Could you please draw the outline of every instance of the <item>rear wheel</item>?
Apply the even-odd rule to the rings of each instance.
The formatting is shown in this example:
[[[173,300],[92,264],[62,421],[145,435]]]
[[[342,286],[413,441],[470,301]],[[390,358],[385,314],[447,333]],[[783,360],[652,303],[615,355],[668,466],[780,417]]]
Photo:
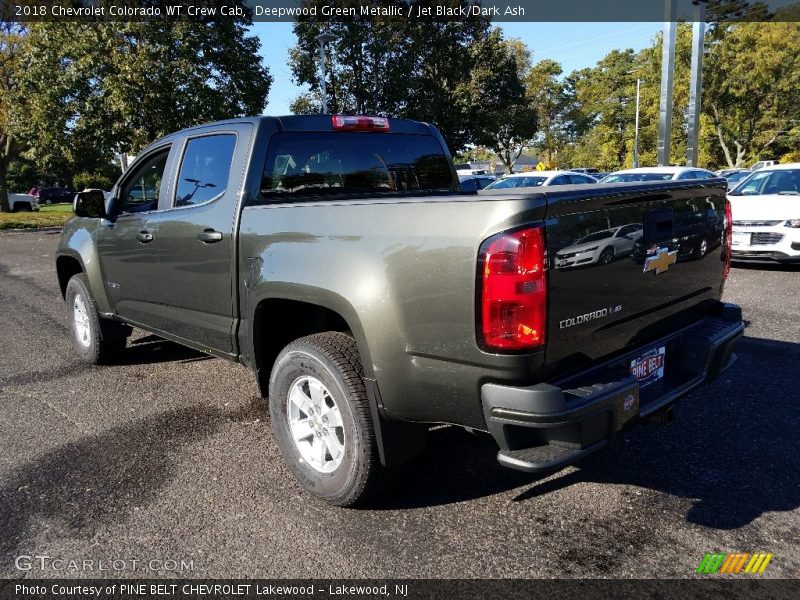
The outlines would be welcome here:
[[[130,328],[124,324],[100,318],[94,299],[92,296],[84,274],[80,273],[73,276],[68,282],[65,295],[68,321],[73,347],[80,357],[92,364],[110,363],[124,348]]]
[[[269,398],[271,421],[280,450],[287,464],[302,486],[317,497],[337,506],[351,506],[362,502],[378,493],[388,482],[388,472],[381,464],[368,400],[363,380],[363,370],[355,341],[350,335],[339,332],[326,332],[298,339],[287,346],[277,358],[270,377]]]
[[[610,247],[606,247],[601,253],[598,260],[599,264],[604,264],[602,265],[609,264],[613,260],[614,256],[614,250]]]

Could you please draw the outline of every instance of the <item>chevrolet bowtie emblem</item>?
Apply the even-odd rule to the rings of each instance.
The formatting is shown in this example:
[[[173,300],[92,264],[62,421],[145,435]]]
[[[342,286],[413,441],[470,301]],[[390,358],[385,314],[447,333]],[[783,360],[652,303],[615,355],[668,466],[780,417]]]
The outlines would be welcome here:
[[[660,274],[668,270],[671,265],[677,262],[677,251],[670,252],[667,248],[658,248],[653,256],[649,256],[645,261],[643,272],[655,271],[655,274]]]

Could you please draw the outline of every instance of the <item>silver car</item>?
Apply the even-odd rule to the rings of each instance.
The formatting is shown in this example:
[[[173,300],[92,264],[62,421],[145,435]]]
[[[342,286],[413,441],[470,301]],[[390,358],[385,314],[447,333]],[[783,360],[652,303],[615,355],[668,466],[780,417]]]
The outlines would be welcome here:
[[[573,244],[559,250],[556,254],[556,268],[561,269],[596,264],[603,265],[612,262],[614,258],[631,254],[635,243],[642,235],[643,229],[641,224],[630,224],[594,232],[578,240]]]

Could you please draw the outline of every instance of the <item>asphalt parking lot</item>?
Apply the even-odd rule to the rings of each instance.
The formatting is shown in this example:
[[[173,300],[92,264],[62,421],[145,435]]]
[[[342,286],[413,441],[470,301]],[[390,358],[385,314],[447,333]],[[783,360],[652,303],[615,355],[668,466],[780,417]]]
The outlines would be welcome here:
[[[800,577],[800,268],[735,268],[726,287],[726,300],[742,304],[749,325],[735,365],[721,379],[678,404],[674,425],[637,427],[578,466],[539,478],[501,468],[495,461],[496,448],[486,440],[452,427],[433,431],[425,454],[407,466],[384,499],[363,510],[332,509],[302,493],[283,464],[270,429],[267,410],[249,370],[136,332],[121,365],[94,368],[80,363],[69,344],[53,266],[58,234],[26,233],[0,236],[0,577],[122,576],[406,578],[443,577],[691,577],[706,551],[775,553],[763,577]],[[79,572],[35,567],[31,572],[17,570],[17,557],[39,555],[69,560],[126,561],[121,572]],[[170,560],[188,565],[184,571],[163,566]],[[141,570],[154,559],[153,571]]]

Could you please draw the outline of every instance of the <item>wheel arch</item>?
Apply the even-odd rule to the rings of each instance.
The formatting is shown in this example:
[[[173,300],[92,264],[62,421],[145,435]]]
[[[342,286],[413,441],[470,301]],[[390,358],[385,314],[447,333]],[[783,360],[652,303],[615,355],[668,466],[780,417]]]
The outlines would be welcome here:
[[[94,233],[100,219],[74,218],[65,225],[56,256],[56,267],[60,289],[63,298],[69,278],[82,271],[86,276],[89,287],[100,314],[106,317],[112,316],[114,311],[106,290],[100,264]]]
[[[243,358],[256,372],[262,396],[267,397],[269,377],[275,360],[282,349],[289,343],[301,337],[326,331],[350,332],[354,337],[364,370],[365,378],[373,379],[374,373],[363,328],[354,308],[344,299],[334,293],[315,290],[313,297],[305,295],[273,295],[262,297],[255,303],[250,320],[248,339],[243,346],[249,355]]]

